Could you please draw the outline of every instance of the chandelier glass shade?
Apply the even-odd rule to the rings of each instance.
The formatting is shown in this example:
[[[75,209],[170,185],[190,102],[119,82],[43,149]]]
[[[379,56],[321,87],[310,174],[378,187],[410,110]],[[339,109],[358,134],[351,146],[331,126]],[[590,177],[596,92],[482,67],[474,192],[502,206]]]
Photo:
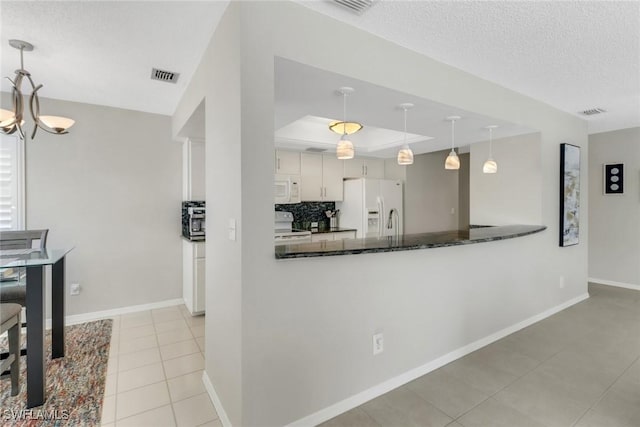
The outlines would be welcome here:
[[[19,40],[10,40],[9,44],[20,51],[20,68],[15,71],[15,75],[13,79],[7,77],[12,87],[11,94],[13,109],[9,110],[0,109],[0,131],[5,134],[9,135],[17,133],[22,140],[26,137],[23,129],[24,121],[23,117],[24,113],[24,99],[22,91],[23,82],[25,78],[31,86],[31,94],[29,100],[29,107],[32,118],[34,122],[34,127],[31,137],[32,140],[35,136],[38,128],[53,134],[64,134],[68,133],[68,129],[75,123],[74,120],[68,118],[55,116],[41,116],[38,92],[43,86],[42,84],[36,86],[31,76],[30,72],[24,69],[23,58],[24,51],[32,51],[34,46],[29,43]]]
[[[450,170],[458,170],[460,167],[460,160],[457,154],[454,149],[454,137],[455,121],[461,118],[458,116],[451,116],[446,119],[451,121],[451,130],[452,134],[451,139],[451,151],[447,157],[445,161],[445,169]]]

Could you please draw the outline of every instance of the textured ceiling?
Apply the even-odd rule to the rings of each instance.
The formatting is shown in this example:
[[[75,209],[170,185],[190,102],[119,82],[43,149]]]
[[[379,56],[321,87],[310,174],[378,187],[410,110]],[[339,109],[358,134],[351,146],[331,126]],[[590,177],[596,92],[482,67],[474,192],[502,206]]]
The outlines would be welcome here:
[[[587,118],[591,133],[640,125],[640,2],[636,1],[408,1],[379,1],[360,17],[327,1],[299,1],[299,3],[403,46],[571,113],[595,107],[607,109],[607,114]]]
[[[25,68],[31,72],[36,84],[43,84],[40,95],[45,97],[104,105],[163,114],[172,114],[180,97],[199,63],[205,48],[228,2],[224,1],[136,1],[4,1],[0,3],[0,60],[2,76],[10,76],[19,65],[19,52],[8,45],[8,39],[23,39],[35,45],[34,52],[25,52]],[[181,73],[177,85],[150,80],[152,66]],[[6,92],[11,87],[4,80],[0,89]]]
[[[428,56],[537,99],[571,113],[594,107],[605,108],[608,113],[587,118],[591,133],[640,125],[640,2],[597,1],[403,1],[379,0],[364,15],[358,16],[327,1],[298,2],[306,6]],[[12,75],[18,64],[18,53],[7,45],[8,38],[18,38],[32,42],[37,50],[25,54],[25,66],[42,85],[41,96],[165,114],[172,113],[229,1],[10,1],[0,0],[0,66],[2,76]],[[182,73],[178,85],[173,85],[149,80],[152,66]],[[3,81],[1,88],[6,92],[9,86]]]

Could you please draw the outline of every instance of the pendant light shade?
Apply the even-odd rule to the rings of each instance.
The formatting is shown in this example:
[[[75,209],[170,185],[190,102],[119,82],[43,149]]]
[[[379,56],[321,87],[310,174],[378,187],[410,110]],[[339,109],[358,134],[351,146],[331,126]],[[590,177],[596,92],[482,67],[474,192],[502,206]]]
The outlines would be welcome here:
[[[362,125],[356,122],[348,122],[346,119],[346,97],[356,91],[350,87],[342,87],[337,90],[343,95],[343,122],[333,122],[329,125],[329,129],[334,132],[343,134],[342,135],[336,147],[336,155],[338,159],[343,160],[353,159],[355,154],[354,145],[347,137],[347,135],[354,133],[362,129]]]
[[[347,140],[347,136],[346,134],[342,136],[337,145],[336,152],[337,158],[341,160],[346,160],[353,159],[355,154],[354,147],[351,141]]]
[[[410,103],[405,103],[398,106],[404,110],[404,143],[402,147],[398,152],[397,157],[397,164],[404,166],[413,164],[414,160],[414,156],[412,151],[407,142],[407,110],[413,108],[414,104]]]
[[[397,159],[397,163],[404,166],[413,164],[414,160],[414,156],[412,150],[408,147],[404,148],[401,148],[398,152]]]
[[[458,170],[460,167],[460,160],[457,154],[454,149],[454,137],[455,121],[460,119],[460,116],[451,116],[446,118],[451,122],[451,151],[447,157],[445,161],[445,169],[450,170]]]
[[[483,173],[490,174],[497,173],[498,169],[497,163],[493,160],[492,155],[492,130],[498,127],[495,125],[485,127],[489,130],[489,157],[485,162],[483,166]]]
[[[454,150],[452,149],[445,161],[445,169],[450,170],[458,170],[460,167],[460,162],[459,158]]]
[[[494,160],[490,159],[489,159],[484,163],[483,168],[483,173],[491,174],[493,173],[497,173],[497,164]]]

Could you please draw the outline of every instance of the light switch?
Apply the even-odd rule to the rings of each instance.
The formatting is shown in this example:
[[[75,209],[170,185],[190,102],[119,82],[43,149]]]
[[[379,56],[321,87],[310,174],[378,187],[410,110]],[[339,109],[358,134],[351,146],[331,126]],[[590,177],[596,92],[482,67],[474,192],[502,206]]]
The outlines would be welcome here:
[[[236,240],[236,220],[234,219],[229,219],[228,234],[228,236],[229,240],[234,241]]]

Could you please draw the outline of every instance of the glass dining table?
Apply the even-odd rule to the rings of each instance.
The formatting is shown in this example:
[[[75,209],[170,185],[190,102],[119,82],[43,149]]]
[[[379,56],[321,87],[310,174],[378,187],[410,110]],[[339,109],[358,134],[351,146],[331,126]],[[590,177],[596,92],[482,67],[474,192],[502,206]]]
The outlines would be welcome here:
[[[45,320],[45,279],[44,270],[45,266],[51,266],[52,276],[51,318],[52,354],[53,359],[65,356],[65,300],[64,295],[65,273],[65,257],[73,248],[64,249],[20,249],[0,250],[0,271],[9,269],[26,268],[26,313],[27,335],[27,408],[38,407],[46,401]]]

